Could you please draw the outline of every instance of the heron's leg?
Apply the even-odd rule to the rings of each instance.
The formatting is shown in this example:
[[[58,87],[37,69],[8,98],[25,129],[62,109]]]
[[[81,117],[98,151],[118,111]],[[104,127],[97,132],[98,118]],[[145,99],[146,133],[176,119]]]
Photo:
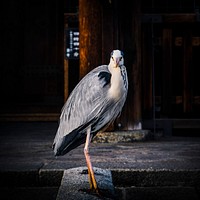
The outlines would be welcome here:
[[[87,130],[87,134],[86,141],[84,149],[84,152],[85,156],[88,169],[88,173],[90,184],[90,189],[94,190],[98,193],[97,183],[95,178],[94,173],[90,159],[89,150],[89,144],[91,140],[91,134],[90,136],[91,128],[90,126]]]

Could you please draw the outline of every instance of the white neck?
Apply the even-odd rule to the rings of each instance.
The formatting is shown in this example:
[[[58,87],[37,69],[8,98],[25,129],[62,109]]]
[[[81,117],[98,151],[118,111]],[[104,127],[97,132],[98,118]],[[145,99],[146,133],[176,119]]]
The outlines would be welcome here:
[[[109,90],[109,95],[112,99],[117,100],[119,100],[122,96],[124,92],[125,88],[124,87],[123,77],[122,79],[121,71],[120,67],[116,67],[116,68],[109,65],[108,67],[112,75],[111,78],[111,86]]]

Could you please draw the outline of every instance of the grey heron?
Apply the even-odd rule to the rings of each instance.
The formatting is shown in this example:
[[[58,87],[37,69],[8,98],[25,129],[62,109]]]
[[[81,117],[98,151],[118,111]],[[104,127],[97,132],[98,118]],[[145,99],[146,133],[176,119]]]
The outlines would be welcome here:
[[[103,130],[113,122],[120,114],[126,99],[128,90],[128,81],[126,69],[124,63],[123,52],[119,50],[113,50],[111,53],[110,61],[108,65],[102,65],[97,67],[91,71],[79,82],[70,95],[63,107],[60,117],[59,125],[54,139],[53,146],[55,156],[60,156],[65,154],[82,144],[85,143],[84,152],[87,166],[90,185],[90,189],[99,194],[99,191],[90,159],[89,150],[89,144],[94,136],[101,130]]]

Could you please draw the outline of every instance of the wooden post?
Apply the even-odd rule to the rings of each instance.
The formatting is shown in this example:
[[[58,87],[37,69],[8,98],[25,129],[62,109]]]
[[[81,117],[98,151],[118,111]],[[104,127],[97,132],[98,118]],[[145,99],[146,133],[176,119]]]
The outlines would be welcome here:
[[[101,2],[96,0],[90,0],[92,1],[84,0],[79,0],[79,20],[80,42],[80,78],[81,78],[87,73],[94,68],[101,64],[102,60],[102,17]]]
[[[135,59],[132,66],[133,68],[132,78],[130,84],[132,84],[132,91],[129,91],[132,93],[133,103],[133,111],[132,109],[133,115],[133,129],[141,129],[141,117],[142,119],[141,112],[141,101],[142,103],[141,96],[141,13],[140,6],[141,2],[140,0],[136,0],[134,1],[133,10],[133,23],[132,27],[133,37],[133,43],[135,50]]]
[[[192,35],[191,31],[186,31],[186,32],[184,36],[184,54],[183,76],[183,112],[187,114],[188,113],[192,111],[192,89],[191,78],[191,74],[192,52]]]
[[[143,62],[142,67],[142,83],[143,87],[142,91],[143,91],[142,97],[143,105],[143,117],[148,118],[152,118],[153,116],[153,109],[152,111],[153,105],[153,90],[152,79],[153,61],[152,44],[152,29],[151,24],[145,24],[145,26],[143,30],[142,37],[143,42],[142,43],[142,58]]]
[[[119,1],[119,5],[117,6],[118,10],[118,15],[119,20],[118,25],[118,34],[114,37],[118,37],[119,48],[124,49],[125,57],[125,65],[127,69],[128,76],[129,82],[128,96],[120,117],[117,121],[118,124],[121,125],[121,129],[126,130],[142,129],[141,116],[141,101],[142,103],[141,96],[141,11],[140,7],[141,1],[139,0],[129,1],[126,5],[121,1]],[[119,12],[122,10],[126,10],[126,12]]]
[[[172,107],[172,75],[171,77],[172,69],[172,30],[170,29],[164,29],[163,32],[163,74],[162,72],[163,80],[163,85],[162,104],[162,112],[164,116],[162,117],[169,117],[170,113],[171,115]]]
[[[68,70],[68,60],[67,60],[65,55],[66,47],[66,42],[65,31],[67,30],[68,26],[66,19],[64,21],[64,50],[63,48],[64,53],[63,51],[64,57],[64,100],[63,98],[64,102],[65,102],[69,94],[69,90],[68,75],[69,75],[68,72],[69,68]]]

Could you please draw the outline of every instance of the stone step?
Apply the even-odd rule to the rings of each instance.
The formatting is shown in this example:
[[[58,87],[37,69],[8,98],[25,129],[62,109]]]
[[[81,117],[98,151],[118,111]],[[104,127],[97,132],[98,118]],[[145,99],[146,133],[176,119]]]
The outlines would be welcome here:
[[[200,198],[200,190],[194,187],[184,187],[174,186],[170,186],[158,187],[160,186],[154,187],[137,187],[133,186],[131,187],[117,187],[115,188],[116,194],[118,200],[165,200],[199,200]]]
[[[98,168],[94,168],[96,174],[97,182],[100,188],[106,189],[111,194],[102,199],[115,199],[124,200],[135,199],[142,200],[146,199],[159,200],[161,199],[166,200],[192,200],[190,199],[198,200],[200,193],[200,171],[198,170],[189,171],[173,170],[122,170],[111,170],[111,171]],[[89,187],[88,178],[88,174],[82,173],[88,168],[82,167],[66,170],[65,171],[61,183],[61,185],[58,193],[57,200],[62,200],[66,199],[73,200],[77,199],[98,200],[102,198],[83,192],[84,190],[86,191]]]
[[[146,199],[151,200],[169,200],[180,200],[195,200],[200,199],[200,170],[186,170],[176,169],[178,170],[160,169],[157,170],[153,169],[118,169],[106,170],[97,168],[99,171],[96,171],[96,177],[98,182],[106,181],[113,192],[114,189],[114,199],[125,200],[133,199],[144,200]],[[0,186],[1,199],[10,200],[14,199],[45,200],[62,200],[62,198],[69,199],[69,195],[76,194],[75,196],[73,195],[71,199],[77,198],[77,199],[93,199],[97,200],[99,196],[88,194],[86,189],[89,188],[88,177],[87,173],[79,173],[82,172],[87,172],[87,167],[80,168],[76,176],[71,172],[75,169],[63,170],[51,170],[29,171],[2,172],[0,175],[1,188]],[[74,184],[71,183],[75,177],[79,180]],[[77,185],[77,183],[83,179],[81,183],[84,187]],[[106,172],[108,175],[100,174],[101,171]],[[78,188],[84,189],[79,191]],[[107,199],[111,198],[106,197]]]
[[[82,200],[99,200],[103,198],[106,199],[111,199],[113,198],[115,193],[114,190],[114,186],[112,182],[112,178],[111,171],[94,167],[94,172],[97,183],[100,190],[100,195],[97,195],[96,193],[89,191],[89,185],[87,169],[86,167],[77,167],[79,168],[74,168],[66,170],[64,172],[63,176],[56,200],[73,200],[77,199],[77,200],[81,199]]]
[[[44,187],[51,186],[49,187],[59,186],[63,175],[63,170],[56,170],[58,169],[52,170],[45,170],[41,169],[43,170],[37,170],[17,171],[0,171],[0,187]]]
[[[161,169],[110,169],[114,186],[119,186],[128,187],[132,186],[143,187],[171,186],[196,186],[200,187],[200,169],[187,170],[175,169],[177,170]],[[55,187],[60,186],[61,181],[65,170],[42,170],[38,171],[14,171],[0,172],[0,187]]]
[[[130,131],[123,131],[105,132],[100,132],[93,138],[92,142],[97,143],[119,143],[123,142],[123,143],[139,141],[145,141],[154,139],[154,137],[153,133],[149,130],[134,130]]]
[[[196,187],[200,187],[200,171],[199,169],[195,170],[183,170],[179,169],[175,170],[163,169],[146,169],[148,170],[140,169],[113,169],[115,170],[111,170],[112,174],[113,184],[116,186],[128,187],[132,186],[139,187],[162,187],[167,186]]]
[[[55,200],[56,198],[59,187],[0,187],[0,192],[1,196],[0,199],[3,200]]]

